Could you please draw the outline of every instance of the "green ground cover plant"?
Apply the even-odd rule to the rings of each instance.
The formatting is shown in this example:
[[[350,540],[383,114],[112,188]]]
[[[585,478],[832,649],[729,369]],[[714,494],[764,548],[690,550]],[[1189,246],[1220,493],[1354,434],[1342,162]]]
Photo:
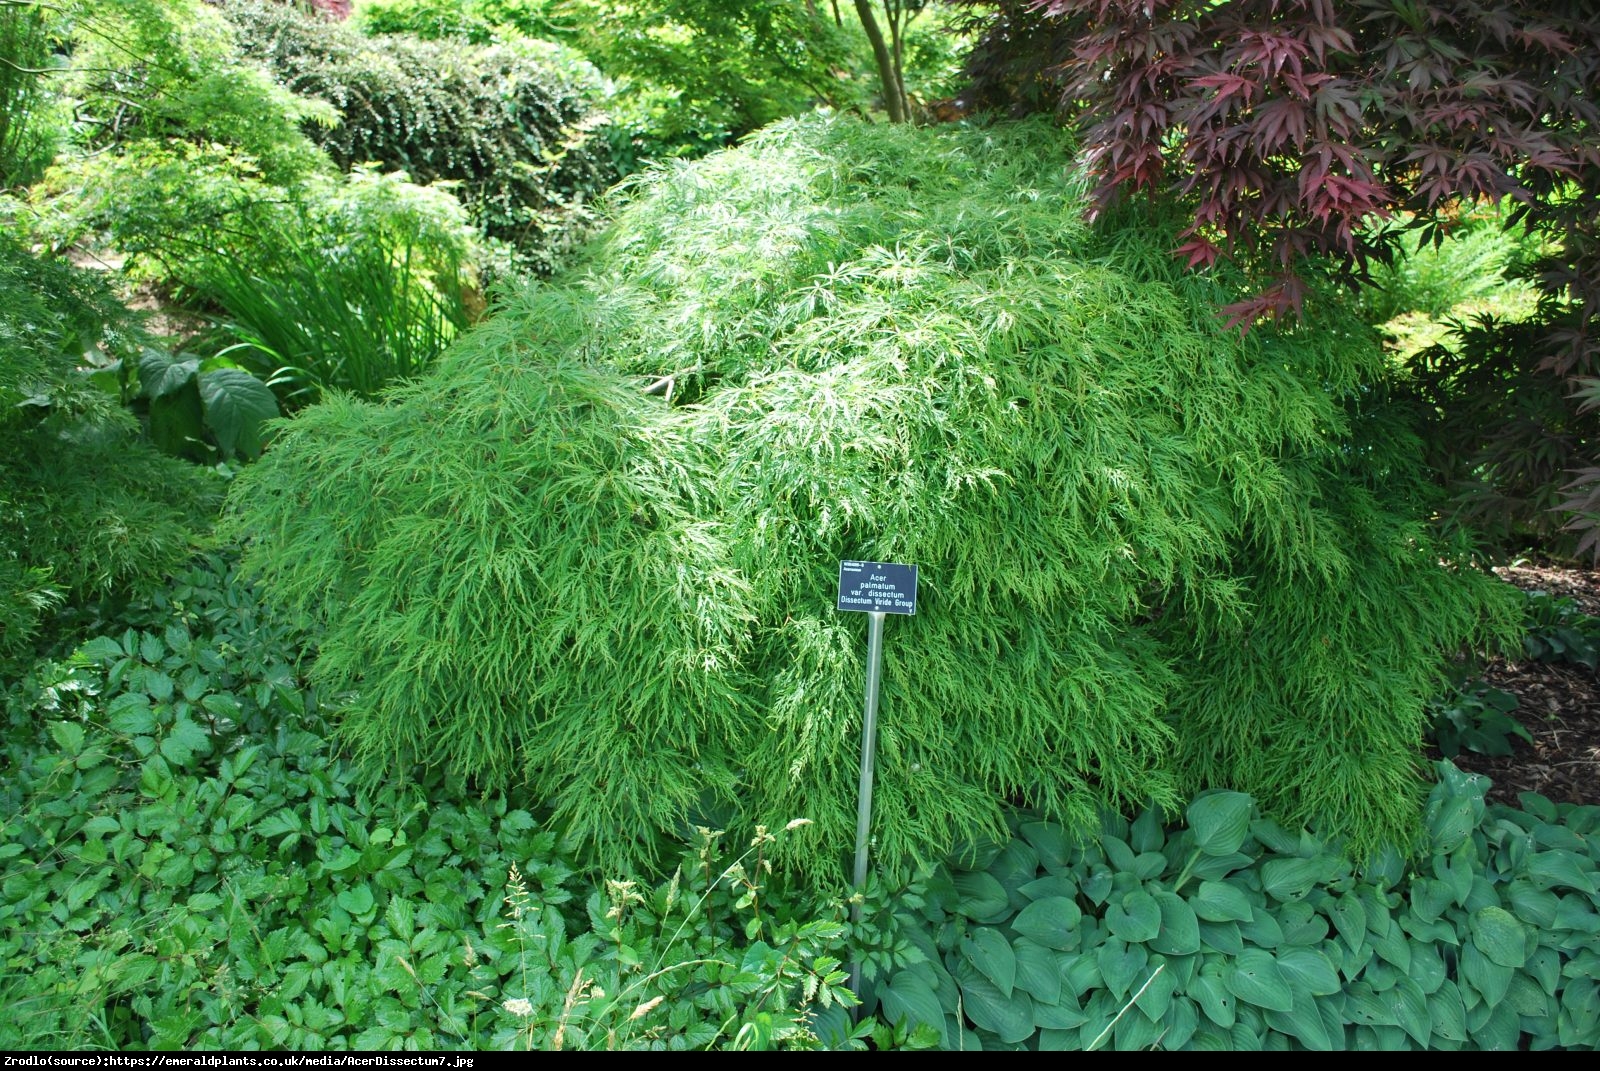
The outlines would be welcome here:
[[[1485,805],[1486,780],[1443,762],[1427,806],[1427,847],[1410,865],[1392,851],[1356,867],[1331,843],[1265,819],[1247,796],[1232,792],[1203,793],[1188,806],[1186,827],[1165,827],[1158,811],[1108,820],[1095,839],[1079,844],[1053,823],[1018,815],[1009,838],[973,848],[899,900],[899,919],[876,937],[881,949],[866,960],[877,981],[874,1002],[891,1022],[937,1029],[944,1048],[1284,1050],[1593,1050],[1600,1039],[1600,808],[1562,805],[1525,793],[1522,810]]]
[[[704,815],[733,830],[813,817],[778,853],[779,862],[831,881],[852,838],[863,620],[832,609],[840,558],[919,562],[925,591],[917,617],[896,623],[886,663],[876,851],[888,865],[936,856],[960,836],[1003,831],[1006,798],[1023,799],[1076,829],[1152,798],[1168,806],[1207,786],[1248,791],[1280,823],[1318,822],[1359,856],[1386,843],[1415,844],[1426,789],[1416,770],[1426,708],[1450,652],[1515,635],[1515,599],[1426,523],[1435,501],[1402,411],[1384,405],[1390,367],[1370,328],[1330,295],[1299,325],[1228,333],[1213,315],[1223,281],[1192,278],[1170,262],[1167,225],[1129,215],[1096,232],[1082,224],[1082,184],[1049,123],[897,130],[822,116],[773,127],[738,149],[636,181],[606,237],[571,273],[516,293],[423,378],[374,404],[340,397],[305,411],[234,488],[230,522],[269,598],[318,630],[317,681],[349,697],[338,730],[372,773],[443,768],[487,786],[524,782],[571,834],[619,872],[651,855],[654,836]]]
[[[762,831],[747,848],[707,830],[660,884],[593,883],[575,870],[569,850],[541,819],[504,793],[474,794],[459,780],[365,788],[329,742],[322,705],[295,673],[302,638],[263,612],[224,558],[207,557],[125,615],[132,627],[91,639],[62,660],[40,662],[5,694],[0,844],[0,1048],[16,1049],[313,1049],[802,1047],[817,1044],[807,1014],[855,1002],[842,985],[840,906],[775,895],[762,855],[786,830]]]

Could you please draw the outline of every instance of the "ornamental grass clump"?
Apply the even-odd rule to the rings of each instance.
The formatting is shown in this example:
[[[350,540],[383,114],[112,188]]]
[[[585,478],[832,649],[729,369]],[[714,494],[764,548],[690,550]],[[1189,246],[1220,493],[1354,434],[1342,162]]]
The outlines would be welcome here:
[[[1446,653],[1509,631],[1516,607],[1432,533],[1415,440],[1383,404],[1384,357],[1369,331],[1330,297],[1299,327],[1225,332],[1214,313],[1222,283],[1188,277],[1170,263],[1171,227],[1129,216],[1092,232],[1081,223],[1083,184],[1047,123],[901,130],[824,117],[776,125],[738,149],[639,179],[605,237],[568,273],[512,296],[423,378],[374,403],[335,397],[304,412],[234,487],[232,519],[269,594],[319,622],[318,676],[350,697],[342,732],[375,773],[442,763],[491,783],[524,782],[611,865],[638,861],[654,835],[700,813],[773,826],[800,812],[816,822],[788,840],[788,863],[831,878],[853,839],[865,618],[832,608],[840,558],[918,562],[922,586],[917,616],[892,620],[886,650],[875,825],[878,858],[890,865],[941,853],[959,837],[1003,832],[1006,800],[1024,800],[1080,828],[1097,822],[1099,806],[1173,805],[1204,786],[1246,790],[1286,823],[1314,819],[1360,850],[1414,836],[1424,789],[1416,771],[1425,702]]]

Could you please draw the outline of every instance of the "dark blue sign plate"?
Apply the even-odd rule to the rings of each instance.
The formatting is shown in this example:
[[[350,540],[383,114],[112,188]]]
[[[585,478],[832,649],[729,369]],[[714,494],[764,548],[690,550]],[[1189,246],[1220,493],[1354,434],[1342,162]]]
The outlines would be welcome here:
[[[917,565],[864,561],[841,561],[836,609],[843,611],[877,612],[910,615],[916,612]]]

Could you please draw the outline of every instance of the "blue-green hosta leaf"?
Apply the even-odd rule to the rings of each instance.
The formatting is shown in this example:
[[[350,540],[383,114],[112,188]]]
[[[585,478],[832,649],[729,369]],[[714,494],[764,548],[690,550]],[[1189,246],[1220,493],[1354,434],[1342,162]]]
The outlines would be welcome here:
[[[1078,895],[1077,883],[1066,873],[1055,873],[1043,876],[1025,884],[1018,891],[1028,900],[1038,900],[1050,897],[1060,897],[1072,900]]]
[[[912,1026],[924,1024],[938,1031],[942,1039],[948,1039],[946,1015],[932,986],[918,975],[903,971],[894,976],[890,984],[879,992],[885,1016],[893,1024],[905,1022]]]
[[[1339,895],[1328,907],[1328,914],[1338,932],[1352,951],[1359,951],[1366,941],[1367,929],[1367,914],[1364,906],[1358,897],[1350,893]]]
[[[1384,994],[1384,999],[1395,1002],[1397,1024],[1422,1048],[1427,1048],[1432,1030],[1432,1023],[1426,997],[1416,983],[1409,977],[1402,975],[1393,989]]]
[[[208,425],[225,455],[238,453],[251,458],[260,452],[260,428],[263,423],[279,414],[276,398],[266,384],[248,373],[238,369],[218,368],[199,374],[199,390]]]
[[[1551,928],[1557,930],[1569,930],[1584,934],[1600,934],[1600,916],[1589,905],[1584,898],[1574,894],[1564,894],[1559,899],[1554,920]]]
[[[190,381],[198,372],[199,363],[197,359],[177,359],[172,355],[153,348],[145,347],[138,362],[141,395],[148,398],[159,398],[178,390]]]
[[[1288,1012],[1293,1006],[1292,993],[1287,979],[1271,954],[1259,949],[1247,948],[1223,970],[1223,981],[1228,990],[1241,1000],[1261,1008]]]
[[[1008,894],[997,879],[986,872],[957,872],[952,879],[959,898],[954,908],[961,914],[980,923],[992,923],[1003,921],[1010,913]]]
[[[1595,1048],[1600,1042],[1600,984],[1593,979],[1575,978],[1570,981],[1562,994],[1561,1013],[1558,1020],[1558,1042],[1568,1048]]]
[[[1527,873],[1532,880],[1543,887],[1563,886],[1593,895],[1596,891],[1593,866],[1574,853],[1560,850],[1535,852],[1529,859]]]
[[[1033,999],[1020,989],[1015,989],[1008,995],[1002,994],[992,981],[964,959],[957,968],[956,978],[961,990],[965,1014],[977,1026],[994,1034],[1008,1044],[1021,1042],[1035,1033]]]
[[[1465,1009],[1459,990],[1454,981],[1446,979],[1435,992],[1427,996],[1428,1012],[1434,1034],[1449,1041],[1464,1042],[1468,1040],[1465,1018]]]
[[[1478,993],[1490,1007],[1498,1005],[1504,998],[1516,969],[1493,962],[1477,946],[1474,941],[1462,945],[1460,963],[1462,980]]]
[[[1015,984],[1029,993],[1036,1000],[1036,1015],[1038,1005],[1055,1005],[1061,1001],[1063,962],[1064,956],[1060,953],[1020,936],[1013,943],[1016,969]]]
[[[1154,965],[1154,970],[1135,987],[1137,994],[1136,1005],[1150,1020],[1158,1022],[1165,1017],[1174,994],[1178,988],[1177,981],[1172,971],[1166,968],[1166,964]]]
[[[1194,911],[1183,898],[1169,891],[1161,890],[1151,893],[1160,911],[1160,932],[1149,942],[1151,949],[1162,954],[1182,956],[1197,952],[1201,945],[1197,917]]]
[[[1219,973],[1200,973],[1187,988],[1187,993],[1197,1004],[1210,1021],[1225,1029],[1232,1028],[1236,1018],[1235,998],[1227,989]]]
[[[1187,996],[1179,994],[1173,996],[1167,1013],[1162,1022],[1164,1032],[1159,1046],[1166,1051],[1180,1051],[1189,1047],[1199,1025],[1200,1016],[1195,1002]]]
[[[1104,984],[1114,997],[1122,999],[1129,995],[1137,981],[1142,981],[1146,975],[1148,955],[1142,944],[1127,944],[1118,938],[1111,938],[1100,947],[1096,954],[1096,958]]]
[[[999,930],[985,927],[976,929],[971,936],[962,941],[962,951],[967,961],[993,983],[1003,997],[1009,998],[1015,986],[1016,972],[1015,952],[1011,944]]]
[[[1316,859],[1281,858],[1267,861],[1260,870],[1263,889],[1270,896],[1281,901],[1297,900],[1305,896],[1323,875],[1324,865]]]
[[[1308,903],[1299,901],[1283,905],[1277,915],[1283,934],[1281,945],[1290,947],[1316,945],[1327,937],[1330,927],[1327,919]]]
[[[1255,946],[1268,949],[1275,949],[1283,941],[1283,931],[1278,921],[1269,910],[1255,910],[1253,919],[1238,924],[1242,939]]]
[[[1223,922],[1251,919],[1253,913],[1248,897],[1240,887],[1226,882],[1204,881],[1188,900],[1200,920]]]
[[[1520,968],[1526,961],[1525,932],[1522,924],[1510,912],[1498,907],[1484,907],[1470,916],[1469,925],[1473,944],[1493,963],[1512,968]]]
[[[1011,923],[1015,932],[1049,948],[1064,950],[1076,949],[1079,939],[1077,929],[1082,919],[1082,913],[1075,902],[1064,897],[1047,897],[1032,902],[1021,911]]]
[[[1323,952],[1308,948],[1286,948],[1278,953],[1276,959],[1278,965],[1295,990],[1313,996],[1324,996],[1339,992],[1342,986],[1334,966]]]
[[[1298,1039],[1309,1051],[1330,1051],[1336,1047],[1327,1029],[1315,998],[1304,992],[1295,992],[1292,997],[1292,1006],[1287,1011],[1267,1010],[1264,1021],[1274,1029]]]
[[[1251,812],[1253,805],[1251,797],[1237,792],[1219,791],[1196,798],[1189,806],[1186,813],[1188,825],[1193,837],[1194,846],[1207,856],[1227,856],[1239,851],[1249,834]]]
[[[1548,889],[1538,887],[1526,879],[1518,878],[1506,887],[1505,896],[1512,910],[1520,920],[1540,929],[1547,929],[1554,924],[1560,897]]]
[[[1447,968],[1440,951],[1440,946],[1433,943],[1412,942],[1411,966],[1409,975],[1417,984],[1424,994],[1432,994],[1447,977]]]
[[[1150,941],[1159,934],[1161,926],[1161,911],[1156,901],[1147,893],[1142,890],[1136,890],[1123,896],[1120,901],[1109,904],[1105,915],[1108,928],[1112,934],[1130,943],[1142,943]]]
[[[1048,872],[1060,871],[1070,864],[1074,844],[1058,823],[1040,821],[1024,823],[1020,826],[1020,832],[1037,854],[1041,867]]]
[[[1198,928],[1202,949],[1232,956],[1240,954],[1245,947],[1238,922],[1219,922],[1199,921]]]
[[[1113,888],[1114,878],[1110,869],[1103,866],[1099,866],[1092,869],[1088,876],[1081,881],[1081,891],[1093,903],[1099,905],[1105,903]]]

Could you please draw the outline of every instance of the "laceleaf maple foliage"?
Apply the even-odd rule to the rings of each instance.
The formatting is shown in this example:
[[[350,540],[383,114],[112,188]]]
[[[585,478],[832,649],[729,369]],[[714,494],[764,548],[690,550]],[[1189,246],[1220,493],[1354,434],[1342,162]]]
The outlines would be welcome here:
[[[1542,238],[1548,253],[1533,269],[1542,297],[1537,315],[1525,325],[1480,324],[1441,368],[1468,362],[1471,375],[1425,376],[1418,392],[1428,437],[1453,455],[1440,472],[1475,525],[1494,512],[1522,517],[1512,528],[1549,531],[1533,514],[1561,498],[1582,538],[1577,549],[1600,549],[1600,470],[1593,438],[1573,435],[1600,397],[1600,5],[1594,0],[1007,0],[984,4],[986,28],[969,62],[975,103],[1018,111],[1054,109],[1077,124],[1092,164],[1094,212],[1138,192],[1180,201],[1191,219],[1175,251],[1197,269],[1228,257],[1251,271],[1256,285],[1223,310],[1233,325],[1300,312],[1307,271],[1325,271],[1361,284],[1372,261],[1389,262],[1403,241],[1445,241],[1463,203],[1510,199],[1513,221]],[[1517,400],[1533,380],[1554,407],[1532,424]]]
[[[1600,299],[1600,281],[1592,267],[1596,191],[1600,191],[1600,21],[1594,0],[1032,0],[1004,4],[972,63],[978,93],[990,102],[1051,104],[1079,118],[1096,177],[1095,201],[1100,207],[1134,190],[1172,191],[1191,205],[1193,216],[1179,252],[1195,267],[1232,256],[1258,271],[1263,286],[1228,312],[1240,324],[1300,307],[1302,263],[1315,255],[1359,279],[1371,260],[1391,257],[1398,234],[1371,224],[1399,213],[1413,213],[1428,238],[1444,237],[1449,209],[1462,200],[1514,198],[1526,214],[1518,220],[1563,238],[1572,263],[1550,266],[1544,282],[1594,312]]]

